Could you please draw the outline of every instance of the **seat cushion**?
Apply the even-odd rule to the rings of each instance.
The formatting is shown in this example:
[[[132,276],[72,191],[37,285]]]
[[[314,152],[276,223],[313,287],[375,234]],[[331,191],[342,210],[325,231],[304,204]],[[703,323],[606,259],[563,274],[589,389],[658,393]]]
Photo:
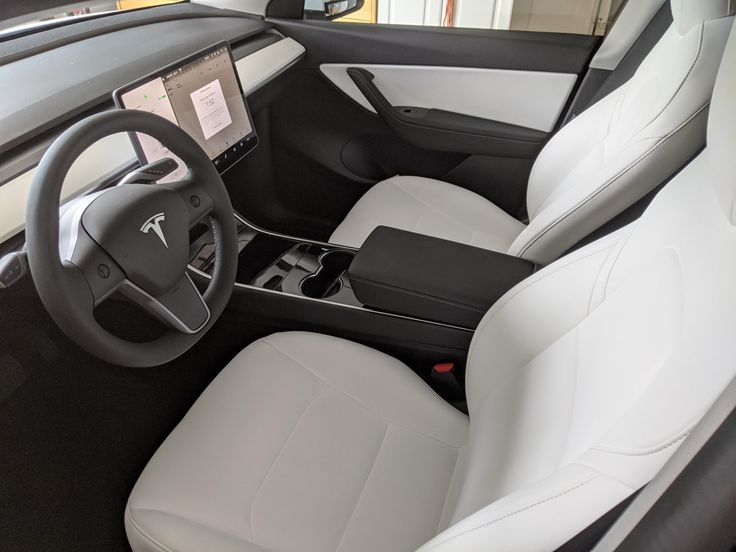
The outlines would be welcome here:
[[[526,226],[483,197],[463,188],[437,180],[410,176],[396,176],[375,185],[361,198],[334,232],[330,241],[337,244],[359,247],[376,227],[381,225],[401,229],[504,253]]]
[[[332,337],[306,333],[274,334],[247,347],[220,373],[153,457],[136,485],[126,509],[126,527],[133,551],[188,550],[289,551],[402,551],[414,550],[437,533],[458,455],[468,436],[468,419],[437,396],[419,377],[397,360],[363,346]]]

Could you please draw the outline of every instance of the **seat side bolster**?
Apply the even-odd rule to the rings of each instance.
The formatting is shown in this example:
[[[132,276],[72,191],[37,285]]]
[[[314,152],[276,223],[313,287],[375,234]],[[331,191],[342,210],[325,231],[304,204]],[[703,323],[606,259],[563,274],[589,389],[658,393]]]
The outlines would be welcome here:
[[[618,249],[634,228],[630,225],[551,264],[514,287],[496,302],[480,323],[471,344],[469,358],[474,359],[469,365],[466,386],[471,416],[476,405],[491,391],[502,384],[519,367],[525,365],[584,319],[601,299],[599,281],[604,280]],[[524,335],[525,339],[520,341],[518,335]]]
[[[698,109],[685,123],[666,136],[656,141],[636,143],[631,147],[640,150],[637,160],[621,171],[608,175],[596,189],[590,189],[590,181],[581,181],[540,212],[528,225],[510,247],[509,253],[542,264],[553,262],[563,252],[638,201],[659,183],[663,183],[679,169],[682,159],[688,159],[696,154],[702,143],[702,138],[705,134],[709,104],[705,104]],[[642,186],[642,182],[652,183],[652,186]]]

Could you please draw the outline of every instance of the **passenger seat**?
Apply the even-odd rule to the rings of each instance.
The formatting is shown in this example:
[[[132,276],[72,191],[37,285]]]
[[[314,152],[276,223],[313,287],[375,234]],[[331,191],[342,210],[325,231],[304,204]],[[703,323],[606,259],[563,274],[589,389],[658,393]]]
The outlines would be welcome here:
[[[736,3],[728,0],[671,0],[673,23],[628,82],[589,108],[555,134],[541,152],[531,171],[526,198],[529,223],[524,224],[478,194],[442,181],[412,176],[395,176],[373,186],[358,202],[331,236],[331,243],[359,247],[377,226],[389,226],[518,256],[543,264],[553,261],[579,241],[636,202],[676,173],[704,145],[709,104],[717,72],[736,10]]]

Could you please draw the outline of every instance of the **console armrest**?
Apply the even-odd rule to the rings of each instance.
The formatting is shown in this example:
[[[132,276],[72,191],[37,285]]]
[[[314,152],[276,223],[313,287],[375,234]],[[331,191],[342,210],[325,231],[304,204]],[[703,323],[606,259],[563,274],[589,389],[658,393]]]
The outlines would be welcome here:
[[[535,264],[517,257],[401,230],[381,226],[375,229],[364,243],[349,269],[349,275],[356,298],[366,306],[385,311],[474,329],[488,309],[509,289],[535,271]]]

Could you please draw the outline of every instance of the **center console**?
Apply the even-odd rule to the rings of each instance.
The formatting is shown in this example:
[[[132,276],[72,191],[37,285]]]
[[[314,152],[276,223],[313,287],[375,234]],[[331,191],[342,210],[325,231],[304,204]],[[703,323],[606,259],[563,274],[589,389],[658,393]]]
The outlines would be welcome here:
[[[307,299],[326,301],[344,306],[363,307],[352,292],[352,285],[348,276],[348,269],[358,253],[353,249],[325,243],[300,239],[263,230],[249,223],[239,215],[235,214],[239,243],[239,263],[237,284]],[[190,267],[202,274],[210,275],[214,262],[214,245],[209,227],[204,224],[199,228],[195,228],[191,237]]]
[[[526,260],[449,241],[386,227],[377,227],[359,250],[327,243],[304,240],[262,230],[236,214],[240,250],[237,288],[257,290],[290,298],[329,304],[334,307],[361,311],[386,318],[400,318],[434,326],[441,326],[469,331],[474,329],[487,310],[509,289],[535,271],[535,265]],[[204,225],[192,235],[191,268],[201,275],[209,275],[213,265],[214,245],[208,227]]]

